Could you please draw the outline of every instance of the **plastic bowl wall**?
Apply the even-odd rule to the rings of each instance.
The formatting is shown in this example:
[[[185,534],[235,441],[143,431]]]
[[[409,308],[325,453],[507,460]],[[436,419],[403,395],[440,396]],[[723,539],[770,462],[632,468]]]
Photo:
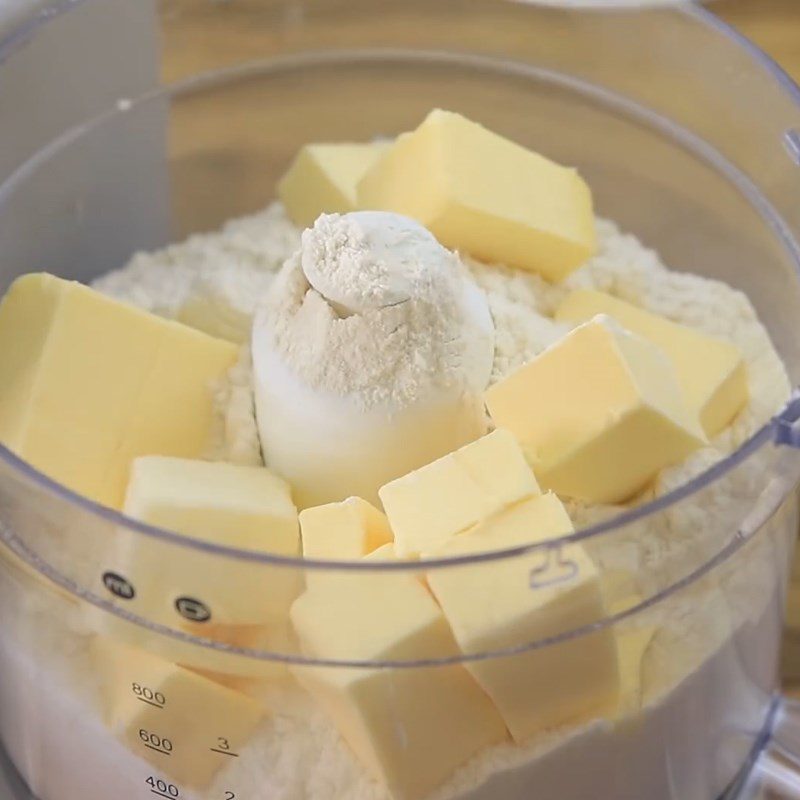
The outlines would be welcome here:
[[[123,28],[137,33],[136,82],[109,69],[102,108],[75,101],[86,113],[48,130],[47,112],[30,92],[17,92],[14,121],[0,138],[7,178],[0,188],[0,282],[4,288],[20,273],[42,269],[83,281],[121,265],[137,250],[154,248],[266,206],[297,147],[309,141],[363,140],[412,128],[432,106],[456,110],[583,172],[594,189],[598,210],[657,249],[671,267],[725,280],[750,295],[797,383],[800,361],[795,321],[800,314],[796,237],[800,229],[795,90],[769,62],[704,12],[684,9],[599,13],[556,10],[509,2],[164,2],[157,15],[148,7],[86,2],[6,44],[5,75],[19,79],[63,25],[87,33],[83,55],[88,61]],[[516,752],[517,766],[494,774],[484,763],[484,787],[458,796],[510,800],[523,797],[679,800],[715,800],[735,778],[767,723],[775,691],[784,591],[797,523],[794,493],[800,462],[768,426],[729,461],[664,502],[575,535],[601,565],[607,606],[576,625],[554,626],[535,638],[457,655],[442,645],[419,659],[364,660],[354,650],[322,664],[306,658],[293,636],[284,597],[317,578],[356,593],[377,575],[387,599],[411,577],[448,572],[477,585],[501,574],[535,592],[569,579],[571,542],[565,540],[467,563],[356,567],[260,558],[189,542],[136,524],[78,498],[0,451],[0,734],[11,759],[40,800],[142,796],[163,785],[183,796],[301,800],[309,796],[301,781],[278,790],[264,781],[264,752],[253,742],[232,759],[212,749],[223,736],[200,703],[188,718],[150,717],[130,737],[108,713],[147,683],[105,673],[91,653],[98,637],[205,674],[258,697],[268,721],[277,713],[265,699],[301,673],[322,676],[344,669],[375,677],[385,692],[410,680],[425,686],[479,664],[520,664],[522,672],[549,658],[579,665],[564,676],[564,696],[579,696],[597,665],[583,662],[590,639],[649,635],[625,709],[592,709],[534,737]],[[248,628],[213,625],[215,611],[236,595],[245,577],[260,581],[277,599],[271,618]],[[190,623],[174,602],[181,595],[211,613],[212,624]],[[170,582],[170,566],[180,562],[192,581],[179,587]],[[524,702],[544,704],[543,688],[532,679]],[[148,747],[154,736],[171,741],[173,755]],[[406,742],[410,761],[429,742]],[[79,100],[84,84],[64,79]]]

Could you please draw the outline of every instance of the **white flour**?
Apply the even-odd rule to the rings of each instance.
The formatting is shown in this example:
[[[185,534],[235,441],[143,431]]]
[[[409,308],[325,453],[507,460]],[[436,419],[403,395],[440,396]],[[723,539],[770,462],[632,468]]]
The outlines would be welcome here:
[[[613,775],[631,772],[630,787],[620,784],[619,797],[642,797],[649,787],[684,780],[681,786],[664,789],[663,798],[712,797],[733,774],[723,769],[715,782],[697,789],[712,753],[693,765],[688,751],[665,777],[642,772],[640,784],[633,780],[641,755],[665,748],[671,736],[677,749],[689,734],[692,709],[705,709],[718,685],[729,699],[696,721],[710,726],[692,741],[698,751],[716,734],[714,719],[745,714],[744,708],[728,708],[734,696],[749,704],[737,681],[735,659],[717,656],[731,645],[740,624],[757,619],[775,590],[774,557],[767,538],[764,546],[751,555],[752,570],[736,585],[736,601],[725,595],[726,584],[709,590],[720,602],[699,601],[692,593],[656,609],[649,620],[659,628],[647,653],[642,699],[648,709],[630,742],[598,721],[565,733],[549,732],[524,746],[506,745],[490,749],[465,765],[435,797],[529,798],[531,776],[548,775],[547,763],[570,751],[581,763],[566,762],[557,774],[565,784],[564,792],[546,796],[587,797],[595,771],[610,770]],[[579,286],[601,289],[692,327],[727,338],[743,350],[748,367],[752,400],[731,427],[682,465],[664,471],[645,500],[679,486],[734,450],[775,412],[787,398],[791,387],[779,358],[746,297],[725,284],[665,269],[657,255],[609,222],[599,222],[600,253],[559,287],[551,286],[535,275],[466,261],[474,277],[486,293],[497,331],[492,380],[496,381],[558,339],[568,329],[549,318],[564,293]],[[590,544],[593,555],[607,569],[632,574],[634,587],[647,595],[686,575],[721,547],[754,504],[761,476],[770,466],[757,457],[692,500]],[[208,797],[234,782],[242,796],[275,800],[386,800],[385,790],[367,777],[330,722],[316,710],[300,715],[278,713],[269,718],[248,746],[240,764],[220,776]],[[297,248],[299,233],[287,221],[278,204],[261,213],[226,225],[220,233],[199,236],[155,254],[136,256],[127,268],[97,281],[96,288],[169,317],[183,305],[199,272],[232,268],[273,273]],[[221,432],[217,457],[252,463],[259,459],[246,354],[217,393]],[[777,632],[762,631],[764,642],[749,638],[743,646],[764,655],[763,682],[768,685]],[[621,509],[570,505],[570,510],[578,526],[608,517]],[[489,776],[508,775],[479,794],[475,788]],[[520,766],[529,771],[528,780],[513,777]],[[589,775],[579,788],[573,773]],[[674,719],[661,723],[658,714],[672,714]],[[627,761],[608,765],[611,754]]]
[[[345,398],[364,412],[377,406],[394,410],[418,404],[438,394],[482,393],[488,383],[494,347],[490,316],[483,297],[471,288],[457,256],[442,247],[424,227],[398,215],[382,212],[361,212],[345,215],[324,215],[302,235],[302,251],[288,260],[268,294],[255,324],[264,332],[264,342],[302,383],[314,391]]]
[[[183,242],[171,245],[157,252],[136,254],[126,267],[98,278],[93,284],[95,288],[111,296],[167,317],[174,317],[187,299],[195,281],[211,282],[216,279],[230,293],[232,301],[245,311],[249,308],[252,314],[252,300],[247,291],[254,273],[274,274],[290,254],[299,246],[300,232],[286,217],[280,205],[274,204],[263,211],[248,217],[227,222],[219,232],[193,235]],[[237,275],[246,275],[242,280],[237,280]]]

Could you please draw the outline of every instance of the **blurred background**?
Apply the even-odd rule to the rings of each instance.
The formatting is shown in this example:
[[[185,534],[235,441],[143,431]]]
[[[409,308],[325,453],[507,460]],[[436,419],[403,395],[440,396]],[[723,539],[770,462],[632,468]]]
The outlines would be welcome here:
[[[796,80],[800,82],[800,0],[719,0],[712,7],[715,12],[739,29],[773,56]]]

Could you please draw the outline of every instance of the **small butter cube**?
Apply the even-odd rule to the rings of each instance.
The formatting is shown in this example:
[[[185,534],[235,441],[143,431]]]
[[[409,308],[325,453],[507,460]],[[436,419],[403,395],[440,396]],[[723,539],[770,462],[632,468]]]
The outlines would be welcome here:
[[[393,541],[393,535],[386,516],[369,503],[358,497],[351,497],[343,501],[304,509],[299,516],[304,558],[325,560],[330,559],[357,560],[380,547]]]
[[[506,430],[499,429],[421,468],[387,484],[378,491],[395,537],[395,546],[399,557],[411,557],[433,548],[507,506],[540,491],[535,478],[514,436]]]
[[[748,400],[747,370],[742,354],[734,345],[696,331],[601,292],[590,290],[577,290],[566,298],[556,313],[556,320],[563,321],[583,322],[601,313],[609,315],[626,329],[648,340],[663,350],[674,366],[685,400],[691,411],[698,415],[705,432],[710,438],[727,426]]]
[[[453,112],[433,110],[415,131],[400,136],[382,159],[375,163],[358,185],[358,201],[361,208],[393,211],[420,220],[446,247],[461,250],[487,262],[499,262],[540,273],[550,281],[560,281],[592,255],[596,246],[591,191],[575,170],[563,167]]]
[[[297,557],[300,550],[298,518],[288,484],[265,468],[146,455],[134,461],[124,507],[125,514],[144,522],[210,543],[260,553]],[[160,606],[165,612],[185,597],[202,603],[202,621],[235,625],[265,623],[274,617],[285,616],[299,588],[300,572],[297,567],[252,562],[219,556],[188,548],[176,553],[176,546],[147,537],[131,539],[123,568],[125,576],[155,608]]]
[[[152,453],[199,458],[209,444],[214,418],[210,385],[236,361],[238,349],[230,343],[112,300],[85,286],[46,274],[29,274],[16,280],[0,305],[0,340],[14,344],[0,349],[0,441],[39,470],[73,490],[105,505],[121,508],[131,462],[136,456]]]
[[[278,194],[292,220],[299,226],[308,228],[321,213],[343,213],[358,210],[356,186],[369,168],[374,165],[389,148],[389,142],[369,143],[313,144],[303,147],[278,185]]]
[[[295,676],[321,704],[362,763],[399,800],[414,800],[426,795],[479,750],[506,739],[506,730],[489,699],[461,665],[403,668],[378,666],[381,661],[452,657],[458,653],[449,628],[436,602],[414,576],[403,573],[377,572],[371,575],[352,574],[350,583],[324,584],[310,588],[293,606],[292,618],[303,649],[309,656],[328,659],[366,661],[376,667],[295,667]]]
[[[611,504],[628,500],[651,481],[660,469],[678,462],[707,442],[697,416],[686,407],[675,371],[665,354],[649,341],[624,331],[608,317],[600,316],[578,328],[486,392],[487,407],[496,424],[513,432],[518,437],[541,484],[561,494],[589,502]]]
[[[193,672],[144,652],[98,636],[92,643],[92,655],[106,723],[131,751],[177,782],[198,789],[205,788],[221,768],[228,766],[251,736],[263,715],[263,709],[250,698]]]
[[[463,654],[476,654],[516,648],[568,633],[607,617],[597,568],[581,546],[568,544],[553,550],[484,563],[432,570],[427,575],[428,583],[448,620]],[[612,711],[618,702],[619,681],[616,646],[612,629],[607,628],[509,656],[466,662],[467,668],[492,699],[514,738],[520,741],[546,728]],[[523,502],[499,514],[470,531],[452,539],[430,555],[452,557],[506,549],[571,533],[573,524],[555,494],[546,494]]]
[[[309,559],[330,560],[357,560],[387,546],[393,549],[393,535],[385,515],[361,497],[351,497],[343,501],[304,509],[299,516],[304,557]],[[315,569],[310,567],[305,570],[306,587],[322,581],[348,581],[348,574],[326,569]]]

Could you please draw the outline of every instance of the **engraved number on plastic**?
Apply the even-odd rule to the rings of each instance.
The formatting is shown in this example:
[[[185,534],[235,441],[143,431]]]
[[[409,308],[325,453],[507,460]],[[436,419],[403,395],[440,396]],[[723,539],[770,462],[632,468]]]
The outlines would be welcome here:
[[[166,704],[166,696],[162,693],[151,689],[138,683],[133,682],[131,686],[132,691],[134,695],[139,701],[159,709],[163,709]]]
[[[132,600],[136,594],[134,587],[127,579],[120,575],[110,571],[103,573],[102,580],[104,585],[108,591],[117,597],[126,600]]]
[[[171,756],[173,749],[173,745],[170,739],[162,737],[157,734],[148,731],[144,729],[139,729],[139,737],[147,748],[163,755],[167,756]]]
[[[175,606],[178,612],[186,619],[195,622],[205,622],[211,619],[211,611],[203,602],[189,597],[180,597],[175,602]]]
[[[233,752],[228,739],[223,737],[217,737],[217,746],[209,749],[213,752],[232,757],[237,758],[239,757],[237,753]]]
[[[553,545],[541,552],[542,562],[531,569],[529,575],[529,588],[538,589],[569,582],[578,576],[579,568],[576,562],[565,555],[561,545]]]
[[[160,797],[170,800],[181,797],[178,787],[161,779],[151,776],[146,779],[146,783],[150,788],[151,793]]]

